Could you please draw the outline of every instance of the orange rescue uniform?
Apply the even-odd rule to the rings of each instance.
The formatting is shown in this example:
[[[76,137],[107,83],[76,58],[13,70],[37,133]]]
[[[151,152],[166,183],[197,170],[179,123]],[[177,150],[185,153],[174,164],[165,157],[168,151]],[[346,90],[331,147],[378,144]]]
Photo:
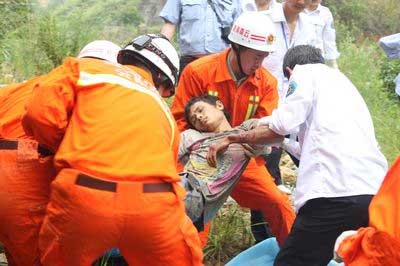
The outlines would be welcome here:
[[[373,198],[369,207],[369,219],[370,217],[369,227],[359,229],[356,235],[351,236],[345,239],[339,247],[338,253],[342,256],[346,265],[353,266],[363,265],[364,266],[377,266],[400,265],[400,192],[400,158],[399,156],[388,172],[378,192]]]
[[[272,114],[272,110],[277,107],[278,101],[277,81],[268,71],[261,67],[257,70],[238,86],[231,76],[227,66],[227,58],[230,48],[222,52],[201,58],[189,64],[181,74],[176,94],[171,109],[181,131],[187,129],[188,125],[184,117],[184,106],[191,98],[205,94],[217,96],[223,103],[225,108],[231,116],[230,122],[232,126],[237,126],[247,119],[264,117]],[[255,159],[251,159],[246,169],[231,195],[241,206],[262,211],[264,217],[270,226],[280,245],[282,245],[291,229],[295,216],[287,196],[279,191],[264,165],[257,165]]]
[[[24,83],[10,85],[0,89],[0,215],[0,240],[5,246],[9,265],[27,266],[40,265],[38,243],[39,231],[42,223],[49,198],[50,184],[55,175],[55,171],[53,167],[52,156],[42,148],[33,139],[26,136],[21,124],[21,118],[24,112],[25,105],[32,93],[33,86],[39,82],[40,76]]]
[[[42,253],[41,259],[44,266],[71,265],[89,265],[110,248],[117,247],[130,265],[202,265],[202,254],[199,238],[190,220],[185,214],[183,203],[184,190],[177,183],[180,179],[175,168],[179,138],[176,124],[166,105],[150,82],[151,76],[140,68],[124,66],[90,58],[76,59],[71,58],[44,77],[27,106],[27,111],[23,119],[23,125],[26,132],[33,135],[38,141],[56,152],[55,165],[60,171],[52,185],[50,201],[40,235],[39,245]]]

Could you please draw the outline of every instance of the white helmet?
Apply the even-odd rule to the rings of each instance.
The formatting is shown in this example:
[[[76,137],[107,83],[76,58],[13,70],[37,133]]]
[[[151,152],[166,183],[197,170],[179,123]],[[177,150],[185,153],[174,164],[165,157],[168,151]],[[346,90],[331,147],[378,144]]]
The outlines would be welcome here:
[[[78,58],[87,57],[97,58],[109,61],[115,63],[117,63],[117,59],[118,53],[121,48],[117,45],[109,41],[105,40],[97,40],[87,44],[80,52],[78,56]]]
[[[140,56],[151,63],[155,67],[159,69],[171,82],[175,86],[177,82],[178,78],[179,66],[179,58],[176,50],[168,39],[164,36],[160,34],[145,34],[137,37],[124,48],[120,51],[118,60],[121,64],[122,59],[132,53]]]
[[[256,50],[261,51],[268,52],[272,52],[276,50],[276,39],[275,26],[271,19],[267,16],[261,12],[243,12],[237,19],[234,24],[228,37],[231,42]]]

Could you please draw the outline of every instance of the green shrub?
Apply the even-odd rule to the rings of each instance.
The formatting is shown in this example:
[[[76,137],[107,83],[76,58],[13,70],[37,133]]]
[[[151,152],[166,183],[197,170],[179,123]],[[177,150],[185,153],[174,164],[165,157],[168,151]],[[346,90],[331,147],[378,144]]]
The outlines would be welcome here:
[[[363,42],[357,45],[353,43],[350,38],[339,43],[339,48],[341,52],[341,56],[339,59],[339,67],[350,79],[358,89],[366,102],[374,122],[376,136],[383,152],[388,160],[390,164],[396,156],[400,154],[400,125],[399,121],[400,113],[400,101],[395,97],[393,93],[388,91],[381,79],[381,72],[380,67],[385,58],[381,50],[376,43],[367,39]]]
[[[389,93],[394,94],[395,94],[395,85],[394,80],[396,77],[400,72],[400,60],[394,60],[384,59],[386,60],[382,60],[380,71],[380,78],[382,79],[384,86],[388,89]]]
[[[69,56],[76,56],[80,49],[87,43],[96,39],[106,39],[119,44],[125,44],[136,34],[138,25],[142,20],[134,2],[128,5],[123,0],[112,0],[102,1],[88,0],[84,1],[70,0],[61,5],[57,6],[52,9],[29,9],[21,13],[25,15],[26,23],[17,23],[12,30],[4,31],[4,36],[0,40],[0,66],[3,71],[0,77],[0,83],[7,83],[15,81],[21,81],[47,72],[61,64],[64,59]],[[13,16],[19,17],[17,10]]]
[[[0,12],[1,16],[0,25],[0,41],[6,36],[8,32],[10,32],[23,25],[27,23],[29,15],[33,10],[34,1],[18,0],[10,0],[6,1],[0,1]],[[30,2],[33,2],[31,5]]]
[[[400,16],[398,0],[382,0],[378,1],[374,0],[365,0],[361,1],[357,0],[326,0],[322,3],[329,7],[334,15],[336,22],[346,25],[348,29],[352,31],[357,40],[361,35],[370,36],[382,36],[400,32]]]

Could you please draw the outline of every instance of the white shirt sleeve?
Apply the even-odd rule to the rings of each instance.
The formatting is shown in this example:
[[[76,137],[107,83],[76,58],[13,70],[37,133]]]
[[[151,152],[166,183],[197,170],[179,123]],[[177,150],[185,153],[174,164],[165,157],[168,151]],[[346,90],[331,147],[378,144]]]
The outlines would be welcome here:
[[[309,74],[310,71],[307,67],[307,65],[297,65],[294,69],[291,77],[289,81],[289,87],[285,99],[279,107],[273,111],[269,125],[271,130],[281,135],[287,135],[295,131],[300,125],[304,123],[311,112],[313,104],[314,94],[315,89],[313,85],[313,81]]]
[[[300,160],[301,150],[299,142],[295,140],[287,138],[285,138],[282,143],[281,146],[281,147],[292,155],[299,160]]]
[[[336,32],[334,28],[333,19],[332,13],[328,10],[327,9],[326,19],[327,21],[324,27],[323,32],[323,39],[324,53],[324,58],[327,60],[333,60],[337,59],[340,55],[340,54],[337,49],[336,42]]]
[[[266,116],[261,118],[258,120],[258,126],[268,126],[270,122],[271,118],[270,116]]]

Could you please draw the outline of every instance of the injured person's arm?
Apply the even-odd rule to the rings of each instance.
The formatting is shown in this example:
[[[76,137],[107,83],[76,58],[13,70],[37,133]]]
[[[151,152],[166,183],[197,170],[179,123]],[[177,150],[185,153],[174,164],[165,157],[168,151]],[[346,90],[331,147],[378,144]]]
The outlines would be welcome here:
[[[272,145],[283,141],[283,136],[280,135],[271,130],[268,126],[257,126],[257,127],[248,131],[240,132],[235,134],[231,134],[220,140],[219,142],[215,143],[209,147],[209,151],[207,155],[207,159],[208,163],[212,166],[216,166],[217,162],[218,154],[224,151],[232,144],[236,143],[252,145]]]

